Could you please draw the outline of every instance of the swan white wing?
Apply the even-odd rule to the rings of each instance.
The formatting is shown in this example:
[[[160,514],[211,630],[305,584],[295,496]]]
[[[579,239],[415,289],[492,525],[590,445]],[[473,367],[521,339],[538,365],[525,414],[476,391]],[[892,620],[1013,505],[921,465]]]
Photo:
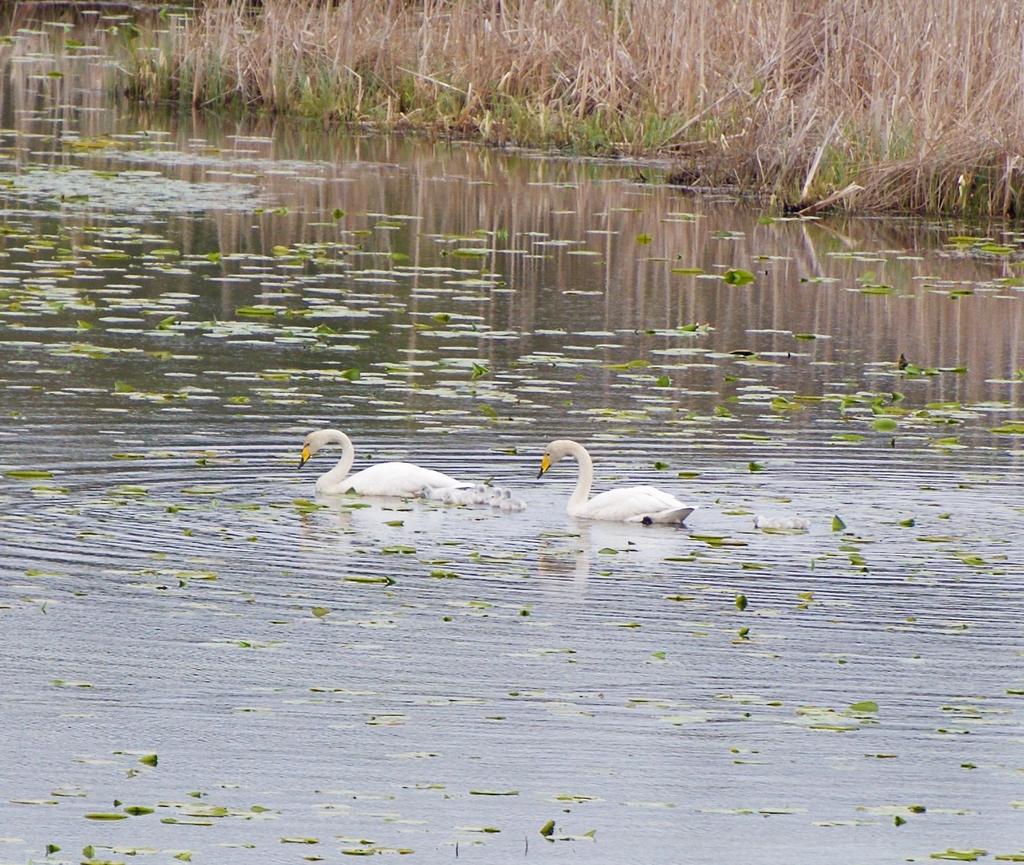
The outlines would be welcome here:
[[[642,521],[646,516],[656,522],[665,521],[662,518],[681,510],[687,512],[670,521],[681,521],[693,509],[674,496],[650,486],[639,486],[609,490],[595,496],[578,508],[569,508],[570,515],[591,519],[610,521]]]
[[[318,485],[319,492],[330,493],[342,493],[353,492],[360,495],[373,496],[407,497],[418,496],[426,486],[436,489],[459,486],[460,482],[446,474],[404,462],[390,462],[375,465],[351,475],[329,488],[322,488]]]

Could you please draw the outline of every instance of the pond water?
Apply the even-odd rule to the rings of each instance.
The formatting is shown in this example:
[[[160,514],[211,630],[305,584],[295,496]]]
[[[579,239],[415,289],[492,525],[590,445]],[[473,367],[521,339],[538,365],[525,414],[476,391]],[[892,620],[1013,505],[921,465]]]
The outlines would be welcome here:
[[[1016,229],[897,219],[779,220],[725,195],[692,196],[657,184],[658,170],[227,117],[173,114],[110,100],[106,86],[115,71],[97,48],[62,49],[59,27],[19,30],[0,50],[0,676],[0,864],[47,861],[340,862],[345,854],[408,853],[412,861],[864,863],[1024,857],[1024,502],[1021,497],[1024,290]],[[511,488],[526,511],[315,495],[313,481],[334,462],[326,451],[297,470],[302,436],[325,425],[343,428],[356,443],[356,468],[394,458]],[[536,481],[542,447],[553,437],[578,438],[594,453],[598,487],[650,482],[700,507],[682,529],[578,522],[564,514],[576,467],[564,462]],[[755,530],[753,515],[808,519],[809,531]]]

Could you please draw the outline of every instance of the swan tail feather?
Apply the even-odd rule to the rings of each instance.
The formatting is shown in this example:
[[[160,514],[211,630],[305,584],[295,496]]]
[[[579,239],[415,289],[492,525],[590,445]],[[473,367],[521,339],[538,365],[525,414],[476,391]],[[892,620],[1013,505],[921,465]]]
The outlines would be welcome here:
[[[645,524],[669,524],[682,525],[685,521],[696,508],[687,506],[687,507],[674,508],[642,516],[639,521]]]

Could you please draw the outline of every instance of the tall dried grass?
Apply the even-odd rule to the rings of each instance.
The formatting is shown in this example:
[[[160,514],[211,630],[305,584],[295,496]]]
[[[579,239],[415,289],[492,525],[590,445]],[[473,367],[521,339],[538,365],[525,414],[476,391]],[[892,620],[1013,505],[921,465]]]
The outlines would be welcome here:
[[[742,189],[773,194],[786,203],[817,199],[855,182],[864,187],[854,204],[864,208],[1003,213],[1024,212],[1024,4],[1006,0],[440,0],[206,0],[189,20],[175,18],[171,29],[146,35],[161,50],[134,53],[131,90],[145,98],[174,97],[202,106],[237,101],[279,112],[321,116],[328,121],[426,128],[496,143],[565,147],[588,153],[671,154],[692,184],[734,184]]]

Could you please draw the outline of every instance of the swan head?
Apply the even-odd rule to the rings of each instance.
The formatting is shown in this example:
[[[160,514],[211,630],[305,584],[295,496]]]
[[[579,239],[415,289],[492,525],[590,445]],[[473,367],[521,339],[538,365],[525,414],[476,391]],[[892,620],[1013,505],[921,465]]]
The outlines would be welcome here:
[[[540,478],[554,465],[566,457],[575,457],[579,446],[574,442],[570,440],[554,440],[546,447],[541,460],[541,465],[537,477]]]
[[[338,430],[332,429],[323,429],[308,434],[304,439],[299,465],[300,470],[309,459],[313,456],[323,447],[330,444],[342,444],[346,436]]]

